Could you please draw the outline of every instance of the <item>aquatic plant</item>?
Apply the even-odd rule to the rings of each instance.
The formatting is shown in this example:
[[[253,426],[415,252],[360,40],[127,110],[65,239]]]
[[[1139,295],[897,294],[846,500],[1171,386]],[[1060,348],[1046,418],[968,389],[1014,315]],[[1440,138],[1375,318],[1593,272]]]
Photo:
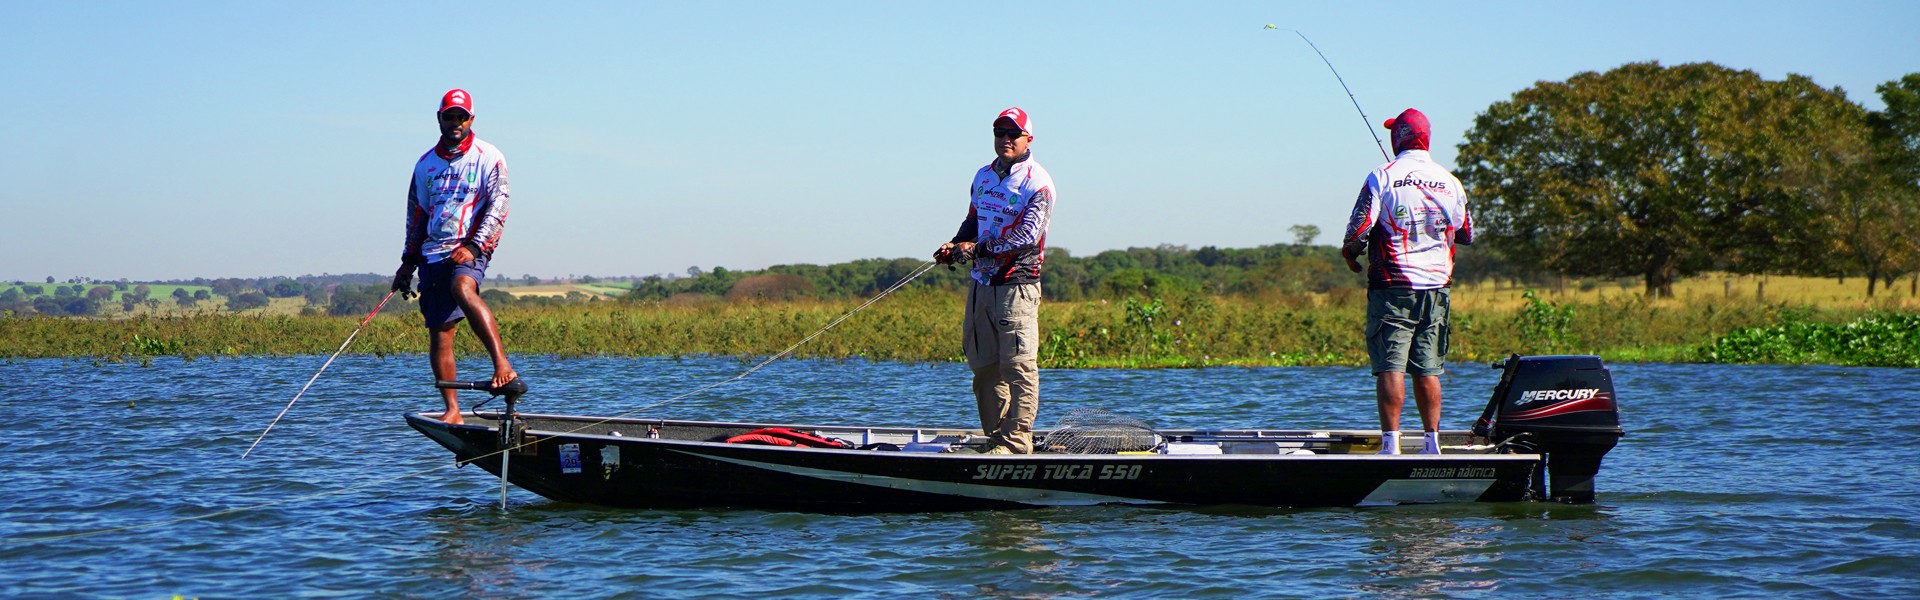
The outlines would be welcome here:
[[[1737,329],[1700,348],[1703,360],[1714,362],[1739,363],[1843,364],[1869,366],[1920,367],[1920,315],[1908,314],[1866,316],[1843,324],[1809,322],[1797,318],[1775,325]]]

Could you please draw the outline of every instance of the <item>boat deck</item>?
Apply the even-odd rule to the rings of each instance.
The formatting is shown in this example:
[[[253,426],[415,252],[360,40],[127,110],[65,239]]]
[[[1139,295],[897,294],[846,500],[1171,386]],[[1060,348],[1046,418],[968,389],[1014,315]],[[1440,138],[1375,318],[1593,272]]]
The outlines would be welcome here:
[[[1381,434],[1376,430],[1304,429],[1148,429],[1117,426],[1080,428],[1066,436],[1067,429],[1034,431],[1035,454],[1085,455],[1094,454],[1152,455],[1331,455],[1378,454]],[[880,427],[718,422],[653,419],[607,418],[519,413],[518,424],[528,435],[621,439],[643,438],[689,442],[726,443],[727,439],[768,427],[785,427],[847,442],[863,451],[939,452],[983,447],[987,440],[978,428]],[[1466,430],[1440,432],[1443,454],[1491,454],[1494,447],[1475,443]],[[484,412],[466,417],[466,425],[497,430],[500,413]],[[1417,432],[1401,438],[1403,454],[1419,452],[1422,441]]]

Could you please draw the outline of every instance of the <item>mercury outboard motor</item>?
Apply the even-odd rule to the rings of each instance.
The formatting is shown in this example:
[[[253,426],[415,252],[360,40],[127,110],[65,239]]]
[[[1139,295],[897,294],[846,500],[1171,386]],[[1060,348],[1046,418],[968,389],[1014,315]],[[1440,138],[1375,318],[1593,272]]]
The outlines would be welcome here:
[[[1544,356],[1522,357],[1516,354],[1493,367],[1503,369],[1503,374],[1482,417],[1473,425],[1473,434],[1506,447],[1508,452],[1541,453],[1544,465],[1533,479],[1532,492],[1537,499],[1571,503],[1592,503],[1595,496],[1594,480],[1604,456],[1625,433],[1620,425],[1615,392],[1608,370],[1597,356]]]

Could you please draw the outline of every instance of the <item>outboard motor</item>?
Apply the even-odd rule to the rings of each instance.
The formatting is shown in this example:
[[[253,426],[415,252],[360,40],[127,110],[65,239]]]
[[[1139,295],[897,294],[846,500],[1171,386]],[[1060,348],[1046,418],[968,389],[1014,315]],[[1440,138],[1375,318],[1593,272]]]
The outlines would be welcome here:
[[[1518,452],[1539,452],[1543,457],[1543,471],[1534,476],[1533,494],[1539,499],[1570,503],[1592,503],[1595,496],[1594,480],[1603,458],[1624,434],[1619,421],[1615,392],[1608,370],[1597,356],[1545,356],[1523,357],[1516,354],[1494,367],[1505,370],[1482,417],[1473,425],[1473,434]]]

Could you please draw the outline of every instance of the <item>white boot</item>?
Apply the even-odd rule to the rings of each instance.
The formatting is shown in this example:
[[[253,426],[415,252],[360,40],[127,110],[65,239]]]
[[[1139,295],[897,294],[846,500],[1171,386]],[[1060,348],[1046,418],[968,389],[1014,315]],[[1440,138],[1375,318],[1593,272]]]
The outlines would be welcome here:
[[[1401,454],[1399,444],[1400,440],[1398,431],[1383,431],[1381,438],[1381,448],[1378,454],[1387,455],[1397,455]]]

